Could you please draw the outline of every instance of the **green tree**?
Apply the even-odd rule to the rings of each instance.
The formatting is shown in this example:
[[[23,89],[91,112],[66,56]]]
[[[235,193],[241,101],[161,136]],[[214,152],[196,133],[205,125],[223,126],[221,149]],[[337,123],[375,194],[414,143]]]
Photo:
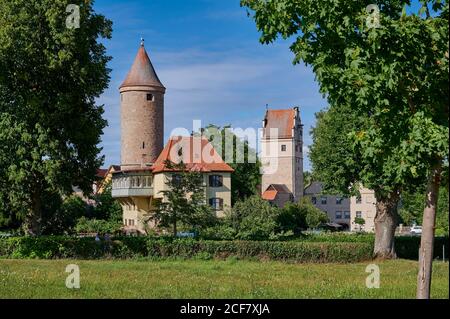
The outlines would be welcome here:
[[[26,233],[30,235],[39,235],[42,231],[41,223],[45,198],[51,194],[69,195],[73,186],[78,186],[88,195],[95,177],[96,171],[103,161],[98,145],[106,121],[102,119],[103,107],[96,104],[95,100],[108,85],[110,71],[106,66],[110,59],[105,53],[105,47],[98,41],[98,37],[111,38],[112,22],[94,12],[92,1],[52,0],[33,1],[19,0],[0,0],[0,181],[0,199],[7,202],[7,209],[23,220]],[[66,7],[72,3],[79,4],[80,14],[80,28],[66,27]]]
[[[304,183],[304,187],[305,189],[312,184],[313,180],[313,175],[312,173],[308,171],[304,171],[303,176]]]
[[[419,184],[419,180],[428,179],[418,277],[418,298],[429,298],[433,252],[434,230],[438,193],[443,164],[448,161],[449,89],[448,55],[449,29],[448,2],[444,0],[421,0],[422,7],[418,13],[407,14],[407,7],[412,3],[408,0],[377,1],[375,6],[368,1],[317,0],[242,0],[241,4],[254,10],[257,27],[263,33],[261,41],[267,43],[274,41],[280,35],[286,39],[295,35],[296,39],[291,49],[296,56],[295,62],[303,61],[313,67],[322,92],[327,95],[331,105],[349,105],[356,109],[365,110],[369,115],[368,124],[363,129],[353,132],[354,146],[360,150],[363,161],[371,161],[360,173],[361,183],[367,187],[382,185],[382,189],[376,190],[377,204],[375,253],[378,257],[387,258],[395,257],[393,240],[396,224],[395,203],[405,188]]]
[[[280,34],[284,39],[296,35],[295,41],[291,48],[295,55],[295,62],[302,61],[313,67],[322,92],[327,95],[331,105],[349,105],[353,108],[366,111],[370,118],[363,130],[355,130],[353,146],[360,148],[361,156],[373,163],[365,166],[360,175],[361,182],[368,187],[383,185],[382,189],[376,190],[377,198],[380,203],[376,221],[376,235],[375,253],[380,257],[394,257],[393,235],[395,227],[395,204],[398,200],[398,193],[413,180],[421,179],[430,174],[431,168],[442,163],[448,143],[448,5],[445,1],[422,1],[426,12],[430,11],[428,5],[438,12],[437,16],[414,14],[407,15],[405,8],[411,1],[377,1],[379,24],[374,26],[376,12],[369,13],[366,7],[371,1],[356,2],[340,0],[326,1],[303,0],[293,1],[276,1],[244,0],[240,2],[254,11],[254,16],[258,29],[263,32],[261,41],[265,43],[273,42]]]
[[[159,227],[172,227],[173,236],[176,237],[179,224],[185,225],[191,227],[191,229],[198,230],[216,223],[216,217],[211,208],[206,202],[205,187],[202,173],[194,170],[187,170],[185,163],[174,164],[167,160],[166,166],[174,172],[167,177],[165,183],[168,189],[161,192],[163,199],[155,202],[156,206],[155,210],[146,219],[155,221]]]
[[[232,228],[236,230],[236,238],[246,240],[264,240],[277,237],[279,226],[277,222],[280,213],[280,209],[271,205],[259,196],[252,196],[237,202],[229,214],[228,219],[230,222]]]
[[[365,163],[361,162],[361,157],[358,151],[354,149],[351,139],[349,135],[355,128],[360,128],[364,126],[366,117],[363,112],[359,112],[347,107],[332,107],[316,114],[316,124],[311,132],[313,143],[310,148],[309,156],[311,161],[313,172],[313,179],[321,182],[325,193],[351,196],[358,195],[359,172],[363,169]]]
[[[112,196],[112,183],[110,182],[104,186],[104,190],[102,193],[91,196],[95,203],[91,210],[90,217],[97,219],[106,220],[117,222],[121,222],[123,218],[123,213],[122,208],[118,202]]]
[[[309,202],[303,202],[302,204],[304,211],[305,209],[306,217],[306,223],[308,227],[308,228],[313,229],[317,228],[321,225],[330,221],[327,214],[319,209],[318,209],[308,201]]]
[[[288,203],[282,208],[277,220],[280,230],[285,232],[292,231],[296,235],[300,235],[301,231],[307,229],[308,227],[306,220],[306,216],[307,214],[302,203]]]
[[[62,200],[60,194],[47,194],[43,207],[41,225],[41,231],[43,235],[55,235],[70,234],[74,232],[74,229],[78,219],[87,215],[89,208],[86,202],[83,201],[80,197],[73,195]]]
[[[285,232],[291,231],[296,235],[300,234],[302,230],[305,230],[309,228],[316,228],[325,223],[329,221],[328,215],[313,205],[309,197],[303,197],[301,201],[297,203],[289,203],[282,209],[277,219],[280,229]]]
[[[247,140],[243,140],[235,134],[231,126],[226,126],[222,128],[211,124],[202,130],[202,134],[209,140],[219,154],[235,171],[231,176],[231,182],[232,206],[238,201],[259,194],[258,186],[261,184],[261,175],[260,171],[261,165],[257,157],[255,150],[251,148]]]
[[[362,228],[366,223],[365,219],[364,219],[360,217],[354,217],[356,218],[354,220],[355,224],[359,225],[359,230],[361,231]]]

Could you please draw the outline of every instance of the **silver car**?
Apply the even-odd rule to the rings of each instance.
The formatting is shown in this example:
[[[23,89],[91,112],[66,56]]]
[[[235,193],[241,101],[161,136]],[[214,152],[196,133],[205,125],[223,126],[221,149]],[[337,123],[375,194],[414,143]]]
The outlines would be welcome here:
[[[412,226],[410,230],[411,235],[421,235],[422,233],[422,226]]]

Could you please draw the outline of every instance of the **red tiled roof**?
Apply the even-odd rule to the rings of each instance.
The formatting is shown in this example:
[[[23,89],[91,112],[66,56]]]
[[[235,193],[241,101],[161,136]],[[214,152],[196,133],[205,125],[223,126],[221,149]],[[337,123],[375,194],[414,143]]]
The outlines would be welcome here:
[[[277,196],[278,192],[273,190],[268,190],[263,193],[262,197],[264,200],[268,200],[270,201],[275,200],[276,196]]]
[[[233,172],[234,170],[227,164],[223,160],[219,154],[215,150],[211,143],[206,138],[200,137],[182,137],[178,136],[170,139],[153,166],[153,172],[155,173],[173,171],[173,169],[168,168],[165,162],[169,161],[175,163],[183,162],[188,170],[203,172]]]
[[[110,169],[97,169],[96,177],[104,178],[107,174],[109,170]]]
[[[271,129],[278,129],[278,134],[277,138],[293,138],[293,131],[295,124],[295,118],[296,114],[295,109],[289,109],[287,110],[268,110],[266,114],[265,120],[264,135],[265,138],[270,138]]]
[[[164,88],[155,71],[148,55],[143,45],[141,45],[138,52],[130,71],[125,80],[119,88],[134,86],[148,86]]]
[[[270,201],[275,200],[278,194],[290,194],[290,192],[285,185],[271,184],[267,189],[262,195],[262,197],[264,200],[268,200]]]

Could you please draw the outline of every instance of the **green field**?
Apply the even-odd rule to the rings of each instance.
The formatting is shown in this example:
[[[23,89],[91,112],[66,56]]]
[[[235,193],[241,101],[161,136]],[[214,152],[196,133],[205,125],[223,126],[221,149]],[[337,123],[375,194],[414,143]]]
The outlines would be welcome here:
[[[0,260],[0,298],[180,298],[269,298],[415,298],[417,262],[401,260],[378,263],[381,271],[381,289],[367,289],[365,285],[367,273],[364,271],[369,263],[349,264],[290,264],[279,262],[261,262],[229,260],[224,261],[182,260],[150,261],[115,261],[31,260]],[[435,262],[432,292],[432,298],[449,298],[449,263]],[[65,269],[68,264],[76,264],[80,267],[81,290],[70,290],[65,287],[66,276]]]

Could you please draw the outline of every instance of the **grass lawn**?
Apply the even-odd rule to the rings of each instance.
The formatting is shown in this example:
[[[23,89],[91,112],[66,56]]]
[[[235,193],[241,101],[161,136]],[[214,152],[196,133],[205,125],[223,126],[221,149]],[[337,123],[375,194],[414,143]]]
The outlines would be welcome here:
[[[38,260],[0,260],[0,298],[160,298],[164,299],[173,298],[266,298],[270,299],[281,298],[415,298],[417,262],[402,260],[379,263],[381,274],[381,289],[367,289],[365,285],[366,278],[369,274],[364,271],[369,263],[351,264],[290,264],[279,262],[260,262],[229,260],[225,261],[178,260],[156,261],[124,261],[120,260],[106,261]],[[435,262],[433,275],[432,298],[449,298],[449,263]],[[70,290],[65,287],[66,276],[65,269],[68,264],[76,264],[80,267],[81,277],[81,290]]]

